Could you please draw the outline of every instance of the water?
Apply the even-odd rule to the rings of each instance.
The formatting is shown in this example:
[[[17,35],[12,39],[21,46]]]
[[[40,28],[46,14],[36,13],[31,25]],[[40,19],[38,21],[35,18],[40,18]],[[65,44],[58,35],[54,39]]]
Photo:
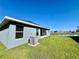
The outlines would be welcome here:
[[[79,43],[79,36],[70,36],[70,38],[72,38],[74,40]]]

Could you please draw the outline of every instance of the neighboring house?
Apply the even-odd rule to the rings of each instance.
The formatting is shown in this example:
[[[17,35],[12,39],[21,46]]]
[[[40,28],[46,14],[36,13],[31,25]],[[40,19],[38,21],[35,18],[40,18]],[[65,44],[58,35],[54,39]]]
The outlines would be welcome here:
[[[24,20],[20,20],[20,19],[12,18],[12,17],[5,16],[0,24],[0,40],[7,48],[12,48],[18,46],[18,45],[24,44],[24,43],[30,43],[31,42],[31,40],[34,41],[34,39],[38,40],[38,38],[40,38],[40,37],[49,36],[50,35],[50,30],[47,28],[32,22],[31,21],[27,21],[28,20],[24,21]],[[32,40],[33,39],[33,40]]]

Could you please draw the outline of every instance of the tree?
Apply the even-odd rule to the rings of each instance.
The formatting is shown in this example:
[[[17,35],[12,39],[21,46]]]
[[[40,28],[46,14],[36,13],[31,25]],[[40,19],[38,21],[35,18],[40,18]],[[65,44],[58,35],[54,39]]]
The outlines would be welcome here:
[[[55,33],[59,31],[55,30],[54,33],[55,31]]]

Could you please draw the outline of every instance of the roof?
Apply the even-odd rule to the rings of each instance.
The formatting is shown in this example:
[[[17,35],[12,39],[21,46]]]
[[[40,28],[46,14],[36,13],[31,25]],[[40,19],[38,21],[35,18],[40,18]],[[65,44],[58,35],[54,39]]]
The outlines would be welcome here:
[[[20,19],[14,18],[7,16],[5,16],[0,24],[0,28],[4,26],[6,24],[10,22],[8,21],[11,21],[24,24],[36,27],[47,29],[49,29],[49,28],[42,26],[38,24],[31,21]]]

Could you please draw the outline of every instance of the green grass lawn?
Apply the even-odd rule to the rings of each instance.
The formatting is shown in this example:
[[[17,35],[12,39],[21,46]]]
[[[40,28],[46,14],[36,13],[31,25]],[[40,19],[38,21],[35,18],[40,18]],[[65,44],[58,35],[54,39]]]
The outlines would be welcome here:
[[[51,32],[51,35],[58,35],[69,34],[79,34],[79,32]]]
[[[34,47],[32,47],[26,44],[20,46],[10,49],[8,49],[1,44],[0,45],[0,59],[79,59],[79,43],[76,42],[72,39],[68,37],[55,36],[51,36],[51,37],[44,38],[39,40],[39,44],[40,43],[38,46]]]

